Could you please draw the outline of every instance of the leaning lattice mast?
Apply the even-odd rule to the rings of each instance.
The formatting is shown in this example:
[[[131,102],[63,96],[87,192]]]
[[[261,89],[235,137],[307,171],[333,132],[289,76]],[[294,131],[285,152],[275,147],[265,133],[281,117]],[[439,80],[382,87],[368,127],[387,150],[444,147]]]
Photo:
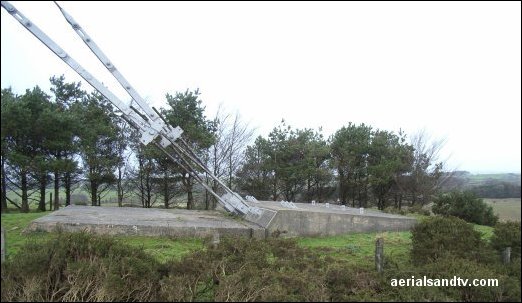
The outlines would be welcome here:
[[[7,1],[1,1],[1,5],[18,21],[29,31],[100,93],[118,109],[119,116],[140,133],[140,142],[145,145],[152,144],[165,153],[170,159],[174,161],[196,180],[221,203],[227,211],[243,215],[251,219],[261,216],[262,212],[259,208],[250,206],[236,193],[229,188],[209,170],[187,143],[182,136],[183,131],[179,126],[173,127],[167,123],[156,109],[148,104],[129,83],[88,34],[83,29],[63,8],[56,4],[67,21],[75,31],[106,68],[116,79],[125,90],[132,98],[131,103],[127,104],[121,100],[70,56],[56,43],[12,5]],[[198,169],[208,174],[220,187],[224,192],[223,196],[218,195],[198,174]]]

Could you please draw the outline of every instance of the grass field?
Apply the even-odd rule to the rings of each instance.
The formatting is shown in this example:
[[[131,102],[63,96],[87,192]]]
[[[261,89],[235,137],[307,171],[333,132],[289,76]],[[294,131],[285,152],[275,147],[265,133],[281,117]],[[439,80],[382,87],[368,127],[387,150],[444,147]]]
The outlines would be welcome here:
[[[370,268],[374,267],[374,256],[375,242],[378,237],[384,238],[385,248],[384,247],[385,256],[392,257],[388,259],[398,260],[405,263],[409,262],[409,252],[411,248],[411,232],[373,232],[371,233],[359,233],[325,237],[303,237],[297,238],[298,244],[303,247],[307,247],[317,251],[323,255],[328,255],[336,259],[345,260],[352,264]],[[204,249],[205,245],[205,239],[132,236],[117,236],[118,240],[135,247],[141,247],[161,262],[165,262],[170,259],[178,259],[195,250]],[[49,213],[50,212],[35,212],[24,214],[15,212],[1,215],[1,226],[6,230],[7,256],[14,257],[26,241],[44,241],[51,238],[51,234],[43,232],[35,233],[23,233],[24,228],[33,220]],[[474,225],[476,229],[480,231],[485,239],[489,239],[492,234],[492,227]]]
[[[90,193],[83,188],[77,188],[72,191],[71,198],[71,203],[78,205],[91,205],[91,200]],[[101,206],[118,207],[118,199],[116,190],[107,190],[101,196]],[[138,207],[142,206],[141,202],[138,196],[135,194],[127,194],[123,200],[123,206]],[[171,208],[179,207],[186,208],[186,194],[182,193],[172,198],[170,205]],[[29,208],[32,210],[36,210],[38,206],[40,196],[39,192],[34,192],[29,199]],[[21,205],[21,198],[14,191],[7,191],[7,196],[10,200],[14,201],[19,205]],[[52,194],[54,200],[54,190],[49,188],[48,187],[46,194],[46,209],[50,209],[50,194]],[[65,190],[61,187],[59,194],[60,206],[65,206]],[[157,207],[162,208],[164,204],[160,196],[156,199],[153,199],[152,207]],[[196,192],[192,195],[198,201],[202,200],[203,193]],[[8,203],[8,208],[16,211],[16,207]]]
[[[298,239],[298,243],[302,246],[314,249],[338,259],[344,260],[353,265],[357,265],[369,268],[373,268],[374,264],[374,255],[376,239],[380,237],[384,238],[385,255],[391,257],[396,260],[404,260],[406,263],[409,259],[409,254],[411,243],[411,232],[385,232],[383,233],[360,233],[326,237],[319,237],[315,238],[305,237]]]
[[[43,241],[50,238],[49,233],[33,233],[27,234],[22,231],[28,226],[31,221],[50,213],[51,212],[37,212],[25,213],[27,214],[13,212],[13,213],[1,214],[1,227],[5,230],[6,238],[6,253],[8,257],[16,254],[27,241]]]
[[[117,239],[135,247],[143,247],[145,251],[152,255],[162,262],[166,261],[170,258],[178,259],[194,250],[203,248],[203,239],[182,238],[181,239],[162,237],[128,236],[118,236]],[[33,212],[25,214],[15,212],[1,215],[1,226],[6,231],[7,256],[15,255],[27,241],[33,241],[37,242],[47,240],[51,238],[51,234],[46,232],[28,233],[22,232],[32,221],[51,212]]]
[[[521,182],[521,174],[509,173],[503,173],[499,174],[468,174],[460,176],[455,177],[462,182],[461,189],[468,189],[477,186],[482,186],[489,183],[507,183],[520,186]]]
[[[521,198],[509,198],[505,199],[483,199],[486,203],[492,206],[494,211],[499,217],[500,221],[509,221],[507,220],[516,221],[521,221]]]

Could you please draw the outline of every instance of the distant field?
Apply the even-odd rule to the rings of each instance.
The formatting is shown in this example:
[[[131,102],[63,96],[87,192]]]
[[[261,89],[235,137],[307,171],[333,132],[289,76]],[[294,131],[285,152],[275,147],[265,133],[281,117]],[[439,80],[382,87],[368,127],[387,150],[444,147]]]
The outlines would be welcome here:
[[[81,205],[91,205],[91,200],[90,193],[82,188],[73,190],[71,197],[72,204]],[[116,190],[110,190],[104,192],[101,198],[101,206],[109,206],[116,207],[118,206],[117,199],[117,194]],[[135,194],[127,194],[123,201],[123,206],[142,207],[139,197]],[[171,199],[170,207],[186,207],[186,194],[183,193]],[[38,206],[39,198],[40,197],[39,192],[35,192],[29,199],[29,208],[32,210],[36,210]],[[7,195],[8,198],[14,201],[19,205],[21,204],[21,199],[15,192],[8,190]],[[54,195],[54,191],[52,188],[48,188],[46,194],[46,209],[50,209],[50,194]],[[152,203],[152,207],[163,207],[163,202],[162,197],[156,197]],[[65,192],[63,188],[59,192],[60,205],[64,207],[65,201]],[[197,201],[201,201],[203,198],[201,197],[202,193],[194,192],[193,196]],[[9,203],[8,208],[15,210],[14,206]]]
[[[519,174],[514,174],[508,173],[506,174],[483,174],[467,175],[466,177],[469,181],[470,186],[471,185],[480,185],[485,183],[485,182],[494,180],[504,182],[512,183],[520,185],[521,183],[521,175]]]
[[[516,221],[521,221],[521,198],[492,199],[486,198],[485,197],[484,201],[493,207],[494,212],[498,215],[501,221],[505,221],[509,220]]]

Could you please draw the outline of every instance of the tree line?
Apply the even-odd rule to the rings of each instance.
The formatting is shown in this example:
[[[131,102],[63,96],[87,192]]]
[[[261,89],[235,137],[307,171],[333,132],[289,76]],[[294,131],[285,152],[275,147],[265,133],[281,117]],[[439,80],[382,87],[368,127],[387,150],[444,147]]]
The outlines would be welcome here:
[[[356,125],[351,122],[337,131],[329,138],[325,139],[320,132],[309,129],[293,129],[283,121],[266,138],[258,137],[253,144],[246,149],[244,164],[238,173],[238,181],[240,188],[263,200],[314,201],[324,202],[337,199],[340,204],[356,207],[377,206],[380,210],[390,206],[400,208],[406,203],[411,206],[428,202],[432,196],[451,175],[444,171],[444,161],[437,162],[443,141],[431,141],[425,131],[420,131],[408,140],[406,134],[401,131],[397,133],[376,129],[364,124]]]
[[[375,129],[369,125],[349,123],[325,139],[320,130],[292,128],[283,121],[266,137],[258,136],[252,144],[254,131],[236,115],[227,114],[221,109],[211,118],[206,117],[199,90],[166,94],[167,108],[160,108],[161,113],[169,124],[182,127],[184,138],[215,175],[236,191],[244,195],[254,195],[258,200],[319,201],[337,201],[342,204],[357,207],[377,206],[380,210],[390,206],[400,208],[404,205],[425,204],[451,175],[444,171],[444,162],[439,160],[439,152],[444,142],[431,140],[427,134],[421,131],[409,138],[404,133]],[[46,192],[50,186],[54,197],[51,208],[55,210],[60,207],[60,188],[65,189],[64,205],[71,205],[71,194],[79,183],[89,192],[91,205],[98,207],[103,196],[110,191],[116,191],[118,205],[122,207],[131,195],[137,197],[143,207],[151,207],[157,203],[166,208],[172,207],[181,193],[186,194],[187,209],[197,208],[214,209],[217,204],[213,197],[196,186],[194,178],[153,146],[144,146],[139,143],[139,135],[124,122],[109,102],[97,92],[88,93],[82,89],[80,82],[66,82],[64,76],[50,78],[52,95],[48,95],[37,86],[20,95],[15,95],[9,87],[1,91],[1,160],[2,172],[1,197],[2,211],[6,210],[9,203],[24,212],[29,211],[29,204],[35,200],[39,210],[46,210]],[[217,190],[217,184],[206,176],[209,186]],[[19,198],[9,197],[6,192],[11,192]]]

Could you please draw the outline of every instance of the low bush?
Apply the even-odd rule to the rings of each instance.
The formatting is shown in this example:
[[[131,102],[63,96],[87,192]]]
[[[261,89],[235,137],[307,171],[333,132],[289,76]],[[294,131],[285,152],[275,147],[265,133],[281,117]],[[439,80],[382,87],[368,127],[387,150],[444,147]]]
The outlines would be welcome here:
[[[412,206],[408,208],[408,212],[410,213],[414,213],[426,216],[430,216],[431,214],[430,210],[425,208],[424,209],[422,205],[417,204],[417,205]]]
[[[493,252],[489,249],[487,244],[481,238],[481,234],[473,228],[473,226],[461,219],[454,217],[443,217],[437,216],[428,218],[414,226],[412,230],[412,242],[411,259],[414,264],[423,264],[435,261],[448,256],[476,260],[486,261],[490,262],[493,258]]]
[[[357,268],[344,264],[333,264],[328,267],[325,278],[326,285],[330,294],[330,300],[336,302],[373,301],[380,295],[381,285],[381,278],[377,272],[365,269]]]
[[[500,252],[507,247],[511,247],[511,258],[521,258],[521,222],[508,221],[499,223],[494,227],[493,235],[490,240],[491,244],[493,248]]]
[[[420,205],[413,205],[415,206],[408,207],[404,207],[400,209],[396,207],[392,206],[389,206],[384,209],[383,212],[394,214],[404,215],[409,214],[418,214],[426,216],[430,216],[431,214],[430,210],[424,208]]]
[[[403,209],[400,209],[396,207],[392,206],[389,206],[382,210],[384,211],[382,212],[394,214],[404,215],[408,212]]]
[[[17,254],[16,258],[11,258],[2,264],[2,276],[1,301],[148,301],[157,299],[156,295],[159,291],[159,264],[150,256],[146,254],[141,250],[128,247],[108,237],[93,236],[85,233],[59,233],[56,237],[44,243],[29,243]]]
[[[387,261],[384,273],[379,274],[374,270],[322,255],[316,251],[300,247],[295,240],[274,238],[266,240],[235,238],[223,238],[219,245],[213,245],[162,265],[138,248],[131,248],[111,238],[85,234],[59,234],[48,242],[28,245],[18,254],[2,265],[1,301],[256,301],[493,301],[520,301],[520,259],[509,266],[504,266],[498,262],[491,265],[449,254],[454,247],[445,245],[436,231],[430,239],[446,247],[446,254],[433,249],[440,257],[430,262],[414,266],[409,263],[391,259]],[[391,278],[411,278],[412,274],[419,278],[425,275],[430,278],[450,278],[458,276],[464,279],[481,278],[499,278],[499,287],[465,288],[439,287],[394,287],[390,284]],[[439,225],[447,226],[460,237],[467,238],[480,239],[467,229],[468,224],[457,218],[430,218],[431,222],[425,225],[440,231]]]
[[[511,301],[520,301],[520,285],[517,280],[512,278],[497,271],[495,265],[487,265],[477,261],[449,256],[447,257],[438,259],[435,263],[426,264],[422,269],[430,278],[445,279],[449,279],[457,277],[463,280],[467,278],[468,286],[452,287],[442,287],[441,290],[447,295],[455,300],[467,302],[488,302]],[[469,286],[475,278],[479,280],[497,279],[498,286],[479,286],[477,287]]]
[[[476,197],[472,192],[466,191],[465,192],[453,191],[454,192],[440,194],[434,199],[434,203],[432,210],[435,214],[439,214],[445,216],[454,216],[462,219],[468,222],[475,223],[481,225],[494,226],[498,221],[498,217],[494,213],[492,207],[486,204],[483,200]]]
[[[423,302],[424,301],[434,301],[445,302],[449,301],[468,302],[487,302],[520,301],[520,288],[518,280],[501,273],[497,271],[495,266],[491,266],[472,260],[449,256],[437,259],[436,261],[403,271],[393,272],[387,272],[387,278],[389,281],[393,279],[400,279],[409,280],[409,283],[414,283],[420,280],[424,280],[424,277],[431,280],[432,286],[415,287],[409,286],[396,287],[390,286],[384,287],[383,291],[385,301],[393,300],[406,302],[411,301]],[[471,286],[475,279],[497,279],[497,285],[489,286]],[[436,285],[437,281],[439,283],[459,283],[461,284]],[[496,281],[490,281],[491,284]]]
[[[182,259],[178,262],[173,262],[168,265],[168,274],[162,281],[162,294],[167,301],[178,301],[182,300],[195,301],[206,300],[229,301],[324,301],[328,299],[328,292],[323,283],[316,283],[324,279],[323,269],[325,260],[308,250],[298,246],[296,240],[284,239],[272,239],[264,241],[254,239],[224,238],[217,247],[210,246],[204,251],[199,251]]]

